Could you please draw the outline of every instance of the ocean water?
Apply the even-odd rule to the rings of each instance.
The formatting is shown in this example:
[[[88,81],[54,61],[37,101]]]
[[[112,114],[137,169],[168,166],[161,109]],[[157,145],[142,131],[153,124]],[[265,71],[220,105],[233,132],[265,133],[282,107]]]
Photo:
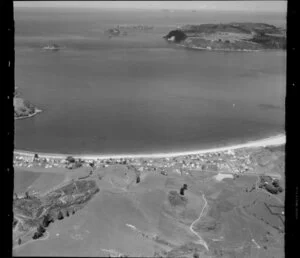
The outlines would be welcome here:
[[[44,111],[33,118],[15,121],[15,149],[49,152],[88,154],[92,153],[107,154],[166,152],[184,150],[192,150],[246,141],[265,137],[284,132],[285,118],[285,107],[286,53],[282,51],[250,52],[213,52],[189,50],[168,44],[161,38],[177,26],[190,23],[197,24],[203,23],[241,21],[263,22],[285,27],[285,14],[248,14],[221,12],[193,12],[180,11],[172,13],[157,11],[80,10],[28,8],[15,8],[16,37],[15,42],[16,63],[15,70],[15,80],[22,96]],[[104,31],[119,24],[135,24],[154,25],[154,30],[147,33],[134,33],[124,37],[109,39]],[[63,49],[57,52],[48,52],[41,49],[50,42],[59,44]]]

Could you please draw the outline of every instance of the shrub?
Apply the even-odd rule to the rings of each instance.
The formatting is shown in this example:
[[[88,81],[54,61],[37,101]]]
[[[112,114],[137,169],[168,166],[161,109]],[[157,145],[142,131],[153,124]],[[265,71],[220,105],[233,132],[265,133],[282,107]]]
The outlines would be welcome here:
[[[70,163],[74,163],[76,161],[74,157],[70,156],[69,155],[66,159],[66,161]]]
[[[64,218],[62,212],[60,211],[59,210],[57,218],[58,220],[62,220]]]
[[[177,191],[170,191],[168,197],[168,199],[171,205],[174,206],[185,206],[187,203],[187,198],[184,197],[179,195]]]
[[[140,181],[140,176],[137,176],[136,181],[136,183],[139,183]]]
[[[272,183],[274,187],[277,187],[275,188],[279,187],[279,180],[278,179],[274,179]]]

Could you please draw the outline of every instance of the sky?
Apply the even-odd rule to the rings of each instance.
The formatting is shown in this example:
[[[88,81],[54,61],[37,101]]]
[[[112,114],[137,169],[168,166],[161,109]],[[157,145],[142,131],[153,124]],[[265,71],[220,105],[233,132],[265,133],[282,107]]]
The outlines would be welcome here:
[[[108,8],[131,9],[151,9],[155,10],[164,9],[170,9],[174,10],[178,9],[185,10],[208,10],[231,11],[243,11],[266,12],[286,12],[287,2],[282,0],[283,1],[90,1],[52,1],[54,2],[46,1],[41,1],[36,2],[32,1],[26,1],[14,2],[14,7],[50,7],[65,8],[63,7],[72,8]]]

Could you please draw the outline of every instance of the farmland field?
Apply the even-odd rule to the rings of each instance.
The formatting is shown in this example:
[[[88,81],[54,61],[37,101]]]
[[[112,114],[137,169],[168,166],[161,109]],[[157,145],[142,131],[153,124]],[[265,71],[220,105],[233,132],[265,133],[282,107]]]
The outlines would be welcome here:
[[[182,256],[191,257],[195,252],[206,257],[232,257],[265,257],[267,247],[269,252],[279,254],[273,257],[282,257],[276,250],[282,248],[280,244],[282,237],[282,222],[278,216],[270,213],[266,205],[276,212],[281,209],[276,200],[261,190],[248,191],[256,182],[257,176],[242,175],[237,178],[221,177],[217,178],[215,173],[195,172],[182,175],[170,170],[167,176],[161,174],[148,172],[141,174],[141,182],[135,183],[135,171],[130,167],[118,165],[113,165],[108,167],[96,169],[92,175],[88,175],[86,169],[81,169],[70,171],[61,169],[58,173],[41,171],[22,171],[16,168],[15,179],[15,192],[23,192],[29,190],[44,194],[52,189],[60,189],[68,194],[74,190],[64,187],[60,187],[63,183],[76,178],[91,178],[96,182],[100,190],[87,204],[84,208],[79,210],[73,215],[50,225],[44,238],[20,246],[14,249],[14,255],[30,256],[43,254],[49,256],[61,255],[72,256],[116,256],[121,254],[131,256]],[[178,192],[184,183],[188,186],[183,197]],[[205,242],[209,249],[205,249]]]

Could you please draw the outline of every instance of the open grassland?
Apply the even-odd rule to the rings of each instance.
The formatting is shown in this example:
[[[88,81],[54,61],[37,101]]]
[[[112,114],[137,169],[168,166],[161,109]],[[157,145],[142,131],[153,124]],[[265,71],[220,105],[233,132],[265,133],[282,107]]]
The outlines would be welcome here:
[[[36,194],[27,199],[21,198],[15,206],[15,235],[21,237],[17,232],[28,230],[28,236],[35,232],[27,229],[37,229],[36,218],[43,215],[42,207],[49,207],[49,212],[55,219],[47,228],[42,237],[19,245],[16,240],[15,256],[86,256],[173,257],[244,257],[252,258],[283,257],[283,208],[281,195],[274,195],[258,187],[260,177],[256,174],[263,168],[263,174],[272,174],[284,188],[284,171],[280,170],[282,166],[284,153],[280,148],[260,149],[255,148],[250,151],[241,151],[238,155],[248,155],[253,170],[249,173],[228,176],[225,171],[213,170],[206,164],[203,169],[186,169],[180,172],[177,167],[165,169],[168,173],[163,173],[159,170],[148,169],[126,164],[113,164],[91,168],[84,167],[70,170],[64,168],[15,170],[15,192],[23,193],[27,190]],[[92,196],[80,200],[80,193],[88,193],[93,189],[100,189]],[[182,195],[180,190],[185,184],[187,188]],[[155,166],[159,168],[160,162],[154,160]],[[61,209],[63,218],[58,214]],[[216,159],[211,155],[210,160]]]

